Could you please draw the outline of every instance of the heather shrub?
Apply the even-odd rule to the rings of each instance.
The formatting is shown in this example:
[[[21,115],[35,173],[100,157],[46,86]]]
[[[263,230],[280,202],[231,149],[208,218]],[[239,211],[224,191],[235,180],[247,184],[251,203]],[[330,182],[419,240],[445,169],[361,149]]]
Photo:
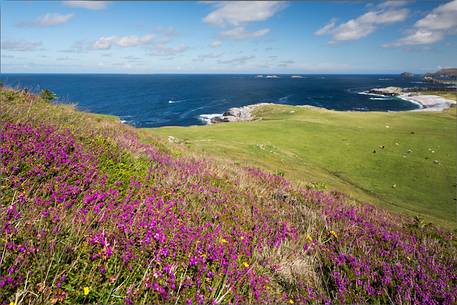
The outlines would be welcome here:
[[[112,302],[120,295],[125,302],[144,300],[164,302],[182,299],[201,303],[215,300],[249,301],[266,301],[268,279],[260,273],[251,258],[253,252],[267,245],[278,245],[292,234],[292,229],[285,221],[265,216],[256,209],[250,216],[232,208],[238,204],[218,193],[218,189],[200,180],[201,185],[190,185],[186,193],[171,186],[169,181],[138,180],[123,162],[132,162],[129,158],[106,144],[86,146],[79,145],[69,132],[58,133],[53,127],[5,124],[1,134],[2,188],[15,189],[14,194],[2,197],[2,234],[7,240],[7,251],[2,265],[1,292],[5,299],[50,301],[67,300],[76,302],[93,300]],[[122,179],[127,171],[131,174],[127,188],[121,180],[112,183],[108,180],[119,174]],[[113,155],[119,158],[115,164],[105,160]],[[164,173],[157,169],[156,178],[168,174],[168,168]],[[94,291],[85,296],[83,288],[87,286]],[[258,222],[253,222],[252,214],[260,215]],[[233,194],[235,198],[243,194]]]
[[[313,187],[299,188],[283,177],[252,168],[243,168],[220,162],[207,161],[181,153],[171,153],[173,148],[139,142],[135,129],[75,111],[71,107],[48,104],[33,95],[1,89],[0,120],[0,303],[193,303],[350,303],[455,304],[457,292],[455,236],[451,232],[405,217],[393,215],[371,205],[357,202],[340,193],[326,192]]]

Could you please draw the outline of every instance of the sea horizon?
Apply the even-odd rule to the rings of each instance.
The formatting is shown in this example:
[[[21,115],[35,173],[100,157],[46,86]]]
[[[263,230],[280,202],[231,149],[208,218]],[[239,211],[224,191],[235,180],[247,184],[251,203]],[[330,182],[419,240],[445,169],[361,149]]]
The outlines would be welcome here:
[[[315,73],[285,73],[263,72],[256,73],[254,72],[239,73],[221,72],[214,73],[204,72],[185,72],[181,73],[169,72],[145,73],[107,72],[1,72],[0,75],[39,75],[43,74],[60,75],[85,75],[89,74],[100,75],[307,75],[311,76],[316,75],[378,75],[386,75],[397,76],[403,72],[381,73],[333,73],[329,72]],[[428,72],[419,73],[409,72],[407,73],[412,73],[417,76],[427,74]]]
[[[221,114],[231,108],[260,103],[272,103],[292,105],[307,105],[341,111],[404,111],[417,109],[419,105],[394,97],[382,97],[363,94],[372,88],[392,86],[407,87],[425,87],[430,85],[422,80],[420,74],[410,78],[404,78],[397,74],[245,74],[117,74],[23,73],[7,74],[0,74],[0,80],[10,87],[23,88],[36,92],[46,88],[56,93],[58,102],[76,104],[81,110],[98,113],[118,116],[123,122],[138,127],[180,126],[203,125],[208,123],[208,117]],[[303,78],[291,78],[296,75]]]

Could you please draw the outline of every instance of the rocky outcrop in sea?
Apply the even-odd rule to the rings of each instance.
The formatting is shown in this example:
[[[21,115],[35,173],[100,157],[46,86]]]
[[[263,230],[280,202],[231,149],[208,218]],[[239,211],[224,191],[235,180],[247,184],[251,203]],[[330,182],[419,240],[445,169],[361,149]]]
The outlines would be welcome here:
[[[250,121],[254,119],[252,112],[257,107],[266,105],[270,105],[273,103],[260,103],[256,104],[240,107],[235,107],[231,108],[225,112],[221,115],[207,115],[206,117],[202,116],[209,124],[213,124],[229,122]]]

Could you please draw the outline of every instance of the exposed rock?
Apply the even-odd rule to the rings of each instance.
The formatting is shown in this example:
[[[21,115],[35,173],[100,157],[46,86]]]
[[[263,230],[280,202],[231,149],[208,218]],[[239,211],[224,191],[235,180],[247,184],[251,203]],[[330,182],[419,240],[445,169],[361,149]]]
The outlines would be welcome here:
[[[457,78],[457,68],[447,68],[443,69],[440,69],[439,71],[432,73],[427,73],[426,76],[431,76],[437,78]]]
[[[389,96],[395,96],[399,95],[403,93],[403,89],[399,87],[395,87],[391,86],[392,87],[378,88],[374,88],[369,90],[368,92],[373,94],[377,94]]]
[[[173,143],[177,143],[178,141],[179,140],[175,137],[170,135],[169,137],[168,135],[168,142]]]
[[[425,81],[433,83],[445,84],[456,85],[457,83],[457,68],[445,68],[433,73],[426,73],[424,76],[424,81]]]
[[[212,117],[209,121],[209,124],[213,124],[229,122],[246,121],[250,121],[254,119],[252,115],[252,111],[259,106],[268,105],[271,103],[258,103],[260,104],[255,104],[241,107],[237,107],[231,108],[225,112],[221,115]]]
[[[401,77],[406,78],[410,78],[414,77],[414,74],[409,72],[404,72],[400,74]]]

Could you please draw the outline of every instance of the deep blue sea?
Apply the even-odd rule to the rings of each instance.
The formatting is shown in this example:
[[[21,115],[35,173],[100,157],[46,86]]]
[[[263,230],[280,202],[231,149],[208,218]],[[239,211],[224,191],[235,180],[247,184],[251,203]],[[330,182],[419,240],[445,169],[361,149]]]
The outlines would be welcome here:
[[[423,87],[431,85],[422,82],[420,77],[408,79],[395,75],[304,75],[300,78],[291,78],[291,75],[278,75],[278,78],[261,78],[254,75],[138,75],[116,74],[1,74],[0,79],[6,86],[27,88],[35,92],[47,87],[58,95],[59,102],[77,104],[81,110],[118,116],[127,123],[139,127],[152,127],[176,125],[184,126],[206,124],[199,115],[221,113],[232,107],[237,107],[262,102],[269,102],[296,105],[310,105],[344,111],[399,111],[416,109],[417,105],[395,98],[378,97],[359,93],[371,88],[388,86],[411,87]]]

